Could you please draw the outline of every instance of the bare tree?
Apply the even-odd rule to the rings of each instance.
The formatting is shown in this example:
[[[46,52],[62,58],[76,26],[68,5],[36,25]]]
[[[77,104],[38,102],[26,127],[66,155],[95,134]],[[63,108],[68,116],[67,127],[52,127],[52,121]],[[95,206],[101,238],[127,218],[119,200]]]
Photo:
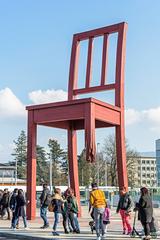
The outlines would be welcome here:
[[[104,157],[104,161],[106,162],[107,168],[107,179],[108,185],[115,186],[119,185],[118,184],[117,171],[117,164],[116,149],[116,145],[115,136],[113,135],[109,135],[104,141],[103,151]],[[126,140],[126,154],[128,178],[129,186],[134,187],[136,173],[135,168],[136,170],[136,165],[138,154],[136,151],[130,148]]]

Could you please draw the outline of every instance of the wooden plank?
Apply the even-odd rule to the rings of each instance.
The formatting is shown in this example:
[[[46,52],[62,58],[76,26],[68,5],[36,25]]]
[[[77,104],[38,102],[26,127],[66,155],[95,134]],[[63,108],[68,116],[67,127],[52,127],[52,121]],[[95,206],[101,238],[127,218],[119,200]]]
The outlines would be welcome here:
[[[108,36],[110,35],[106,34],[105,33],[103,40],[103,48],[102,59],[102,63],[101,78],[101,84],[102,86],[105,85],[106,81],[106,77],[107,63],[108,47]]]
[[[108,90],[114,90],[116,88],[116,84],[107,84],[109,85],[97,86],[86,88],[77,89],[73,90],[74,95],[83,94],[94,92],[98,92]]]
[[[104,27],[88,31],[80,33],[74,34],[74,36],[77,40],[78,41],[85,40],[92,36],[96,37],[101,36],[106,33],[110,33],[108,34],[114,33],[119,31],[119,28],[125,24],[125,22],[121,22],[123,23],[120,23]]]
[[[53,108],[48,108],[44,109],[34,110],[34,120],[37,124],[51,122],[61,121],[65,121],[77,119],[81,119],[84,118],[84,105],[82,104],[77,106],[77,105],[61,107]]]
[[[116,111],[112,109],[109,109],[99,105],[95,105],[95,117],[97,120],[101,120],[101,121],[109,123],[113,126],[115,125],[119,125],[120,123],[120,112]]]
[[[37,128],[35,123],[34,122],[33,111],[29,111],[28,114],[28,131],[27,138],[28,142],[27,147],[28,145],[27,152],[27,200],[29,201],[27,205],[27,218],[30,220],[35,219],[36,215],[36,146],[37,132]]]
[[[93,37],[91,37],[90,39],[89,37],[88,49],[87,64],[86,79],[86,83],[85,87],[88,88],[90,87],[91,77],[92,64],[92,60],[93,46]]]

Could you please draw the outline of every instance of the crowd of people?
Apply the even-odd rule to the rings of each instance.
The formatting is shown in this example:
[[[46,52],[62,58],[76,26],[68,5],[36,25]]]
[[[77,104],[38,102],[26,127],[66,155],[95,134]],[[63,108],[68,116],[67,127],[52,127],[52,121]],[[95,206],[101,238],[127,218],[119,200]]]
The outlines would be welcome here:
[[[41,228],[45,229],[49,227],[49,224],[47,216],[47,210],[48,210],[54,213],[53,234],[56,236],[60,234],[57,232],[57,228],[60,221],[60,216],[62,216],[63,220],[64,233],[68,234],[70,232],[76,233],[80,233],[80,229],[78,219],[78,206],[76,197],[74,196],[74,192],[72,188],[67,188],[65,192],[62,194],[60,189],[59,188],[55,188],[53,193],[55,194],[51,195],[47,186],[47,184],[43,184],[43,189],[42,193],[40,197],[40,205],[41,203],[40,210],[40,215],[44,222],[43,226]]]
[[[54,188],[54,194],[51,194],[47,184],[43,184],[43,190],[40,196],[40,215],[43,221],[43,226],[40,228],[44,229],[49,227],[49,223],[47,213],[48,211],[53,212],[54,217],[52,234],[55,236],[58,236],[57,228],[60,222],[60,216],[63,220],[64,233],[67,234],[71,232],[76,234],[80,234],[80,227],[78,219],[78,215],[79,209],[76,197],[74,196],[74,192],[72,188],[67,188],[65,192],[61,193],[61,188]],[[154,221],[153,214],[153,208],[151,198],[148,190],[146,187],[142,187],[140,190],[141,195],[138,203],[134,206],[132,199],[125,187],[120,189],[120,195],[118,204],[116,212],[120,214],[122,221],[123,234],[132,235],[133,231],[131,224],[130,225],[131,213],[133,211],[138,211],[138,219],[140,220],[143,227],[145,236],[143,240],[147,240],[151,238],[150,233],[151,233]],[[19,228],[19,223],[20,217],[22,217],[25,229],[28,229],[25,206],[26,204],[25,195],[22,189],[15,188],[13,193],[9,193],[8,189],[0,190],[0,215],[2,220],[7,213],[7,219],[11,221],[11,228],[14,230]],[[97,239],[98,240],[104,239],[107,231],[107,226],[110,222],[110,211],[105,195],[103,191],[99,189],[96,183],[92,183],[92,191],[90,192],[89,207],[89,212],[93,220],[90,222],[92,230],[95,228]]]
[[[26,203],[24,193],[22,189],[15,188],[13,192],[14,193],[10,193],[7,188],[3,190],[5,191],[0,190],[0,211],[1,219],[3,219],[7,212],[7,219],[10,220],[11,220],[11,228],[14,229],[14,230],[19,228],[19,218],[22,217],[25,229],[28,229],[26,217],[26,213],[25,208]]]
[[[122,187],[120,190],[120,195],[118,204],[116,212],[121,214],[120,215],[122,220],[123,234],[128,234],[126,235],[134,236],[134,230],[131,225],[130,222],[132,209],[134,212],[138,211],[138,219],[141,223],[144,231],[144,240],[148,240],[151,239],[151,232],[155,233],[156,229],[154,225],[153,209],[152,202],[148,189],[146,187],[142,187],[140,190],[140,196],[139,203],[138,201],[134,207],[134,205],[132,200],[131,197],[127,191],[126,187]],[[90,194],[90,203],[91,215],[95,222],[95,228],[97,236],[97,240],[105,239],[105,235],[106,229],[107,224],[110,223],[109,218],[109,212],[104,192],[98,188],[97,184],[93,182],[92,186],[92,190]]]

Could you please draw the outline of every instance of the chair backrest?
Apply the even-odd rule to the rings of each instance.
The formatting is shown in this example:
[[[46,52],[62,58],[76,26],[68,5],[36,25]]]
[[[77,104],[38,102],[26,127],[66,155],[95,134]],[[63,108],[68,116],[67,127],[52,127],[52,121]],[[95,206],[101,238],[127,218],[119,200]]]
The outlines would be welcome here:
[[[76,98],[77,95],[82,94],[107,90],[115,90],[115,105],[123,108],[124,102],[124,73],[125,55],[126,37],[127,23],[123,22],[118,24],[117,24],[97,29],[76,34],[74,34],[73,39],[71,55],[70,66],[69,78],[68,93],[68,100],[72,100]],[[93,47],[93,42],[95,37],[103,37],[102,63],[100,84],[97,86],[91,86],[92,59]],[[118,33],[117,47],[116,58],[116,64],[115,83],[110,83],[110,84],[106,82],[107,66],[108,44],[109,35],[114,33]],[[77,88],[78,80],[78,68],[79,62],[80,42],[88,39],[88,51],[86,71],[86,79],[84,88]]]

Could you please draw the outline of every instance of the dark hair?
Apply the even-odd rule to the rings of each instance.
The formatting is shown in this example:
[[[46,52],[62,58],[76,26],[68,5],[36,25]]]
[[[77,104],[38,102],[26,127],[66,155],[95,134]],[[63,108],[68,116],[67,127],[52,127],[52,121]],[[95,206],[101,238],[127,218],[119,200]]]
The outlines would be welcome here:
[[[16,193],[18,193],[18,188],[15,188],[13,192]]]
[[[18,190],[18,195],[23,195],[23,190],[21,189]]]
[[[43,186],[43,188],[47,188],[48,185],[45,183],[41,186]]]
[[[91,184],[92,188],[97,188],[97,183],[93,183]]]
[[[142,194],[143,195],[144,195],[148,194],[148,189],[146,187],[142,187],[140,190]]]

